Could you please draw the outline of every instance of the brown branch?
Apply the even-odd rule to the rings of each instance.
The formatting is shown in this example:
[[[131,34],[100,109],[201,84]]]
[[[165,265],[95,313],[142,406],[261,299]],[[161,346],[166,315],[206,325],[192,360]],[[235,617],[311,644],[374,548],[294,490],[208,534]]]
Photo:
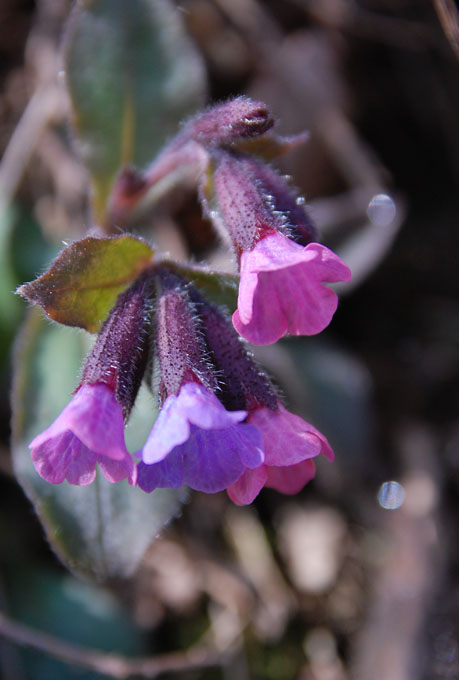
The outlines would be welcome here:
[[[211,648],[205,644],[200,643],[183,652],[174,652],[154,657],[144,657],[130,658],[122,655],[89,648],[66,642],[46,633],[41,632],[19,623],[0,613],[0,635],[14,643],[31,648],[50,655],[67,663],[116,678],[124,679],[133,676],[139,676],[145,678],[155,678],[165,672],[180,672],[203,668],[221,666],[227,663],[231,655],[235,640],[225,649],[220,651]]]

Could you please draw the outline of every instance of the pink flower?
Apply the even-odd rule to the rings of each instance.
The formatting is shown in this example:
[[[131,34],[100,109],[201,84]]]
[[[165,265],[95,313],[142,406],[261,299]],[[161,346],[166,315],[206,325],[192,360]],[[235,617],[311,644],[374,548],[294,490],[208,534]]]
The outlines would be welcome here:
[[[240,261],[241,276],[238,299],[238,307],[233,316],[233,323],[238,333],[252,343],[262,345],[274,343],[288,332],[293,335],[312,335],[320,332],[329,324],[337,306],[338,299],[335,292],[323,284],[333,282],[350,280],[351,272],[337,255],[321,244],[311,243],[303,247],[278,232],[272,231],[256,243],[252,250],[243,250]]]
[[[128,477],[130,484],[134,485],[136,480],[136,469],[133,461],[125,446],[122,407],[116,399],[114,391],[104,384],[83,384],[78,390],[73,398],[50,427],[34,438],[30,445],[33,463],[40,476],[50,483],[57,484],[62,483],[66,478],[69,483],[82,486],[90,484],[96,476],[96,464],[98,464],[107,480],[114,483]]]
[[[322,284],[338,281],[349,281],[351,274],[350,270],[335,253],[319,243],[310,243],[304,248],[276,231],[260,239],[252,250],[243,252],[241,256],[241,281],[239,287],[238,307],[233,316],[233,323],[238,333],[254,345],[269,345],[288,333],[292,335],[316,335],[329,324],[338,304],[338,298],[335,292]]]
[[[240,269],[238,308],[233,316],[233,323],[238,333],[254,344],[272,344],[288,332],[294,335],[309,335],[319,333],[329,324],[337,306],[336,292],[322,284],[351,279],[350,270],[337,255],[321,244],[314,242],[315,228],[302,206],[297,204],[295,194],[270,167],[244,154],[220,150],[215,156],[214,189],[216,209],[216,225],[225,229],[230,237]],[[202,194],[205,199],[206,193],[204,188]]]
[[[265,485],[286,494],[296,494],[309,481],[314,477],[315,467],[311,459],[323,453],[329,460],[333,460],[334,454],[327,440],[318,430],[298,416],[290,413],[279,403],[278,411],[273,411],[266,407],[260,407],[250,412],[247,422],[258,428],[262,435],[265,458],[264,464],[255,469],[247,469],[235,483],[228,487],[228,494],[235,504],[242,505],[251,503]]]
[[[197,383],[185,382],[178,394],[167,397],[145,445],[140,453],[142,460],[138,466],[138,485],[148,493],[158,487],[180,488],[184,484],[196,490],[212,493],[224,490],[241,476],[245,470],[259,467],[264,459],[261,443],[261,436],[257,428],[241,422],[248,416],[246,411],[227,411],[212,391]]]

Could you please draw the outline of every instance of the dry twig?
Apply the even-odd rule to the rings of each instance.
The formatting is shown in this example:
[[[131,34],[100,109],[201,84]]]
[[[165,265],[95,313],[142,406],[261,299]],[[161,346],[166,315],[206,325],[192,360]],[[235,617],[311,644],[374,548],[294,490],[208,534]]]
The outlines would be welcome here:
[[[46,633],[32,629],[11,619],[4,614],[0,612],[0,635],[14,643],[28,647],[50,655],[66,663],[117,678],[122,679],[137,676],[145,678],[156,678],[166,672],[181,672],[226,665],[232,656],[236,641],[234,638],[228,641],[225,649],[217,651],[204,641],[199,643],[185,651],[174,652],[153,657],[144,657],[130,658],[122,655],[89,648],[64,641]]]

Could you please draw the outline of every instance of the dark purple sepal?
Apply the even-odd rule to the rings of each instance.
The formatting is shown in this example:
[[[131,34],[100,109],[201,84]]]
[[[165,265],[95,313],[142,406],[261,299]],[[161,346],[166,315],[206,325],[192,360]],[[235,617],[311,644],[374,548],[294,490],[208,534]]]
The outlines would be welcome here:
[[[303,206],[303,200],[292,187],[288,186],[286,180],[267,164],[248,156],[245,160],[246,166],[251,168],[254,177],[264,196],[268,198],[273,210],[282,215],[286,231],[290,238],[301,245],[305,246],[317,239],[317,230],[310,217]]]
[[[152,311],[152,270],[144,270],[131,287],[121,294],[99,333],[96,341],[85,363],[80,384],[106,384],[114,391],[116,399],[122,407],[123,417],[127,419],[136,398],[147,364]]]
[[[295,190],[288,186],[284,178],[264,162],[245,154],[221,151],[213,155],[215,166],[213,186],[218,218],[224,228],[229,234],[239,258],[242,251],[251,251],[259,239],[273,232],[279,232],[299,244],[304,246],[315,240],[317,233],[315,228]],[[212,201],[201,187],[201,197],[204,209],[209,212],[208,206]]]
[[[282,217],[272,210],[269,197],[260,185],[253,172],[252,160],[247,156],[220,151],[214,155],[215,168],[213,182],[218,215],[224,227],[227,231],[233,243],[238,259],[242,251],[251,250],[260,238],[270,232],[280,230],[283,224]]]
[[[156,275],[157,291],[156,316],[156,350],[159,361],[161,386],[160,390],[162,398],[178,393],[183,383],[189,380],[195,380],[213,391],[216,387],[217,380],[215,372],[207,359],[206,350],[195,307],[189,295],[187,283],[181,278],[165,267],[159,267]]]
[[[218,397],[228,410],[249,409],[263,405],[276,412],[278,406],[278,396],[269,378],[248,352],[244,343],[234,329],[231,321],[226,314],[203,298],[194,288],[190,286],[190,296],[196,303],[198,312],[202,320],[203,333],[210,357],[219,375],[219,388]]]

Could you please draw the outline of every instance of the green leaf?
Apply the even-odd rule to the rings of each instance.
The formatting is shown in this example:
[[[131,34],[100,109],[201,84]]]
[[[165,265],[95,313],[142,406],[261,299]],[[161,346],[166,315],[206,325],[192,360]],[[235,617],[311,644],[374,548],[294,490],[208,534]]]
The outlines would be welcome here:
[[[87,349],[87,336],[71,329],[49,323],[38,310],[32,309],[21,335],[15,358],[15,375],[13,391],[13,460],[17,476],[37,511],[51,545],[62,560],[70,569],[101,581],[128,576],[134,572],[145,551],[164,525],[176,514],[185,498],[184,490],[158,489],[149,495],[125,482],[110,485],[99,472],[94,483],[85,487],[72,486],[65,482],[60,485],[52,485],[40,478],[31,461],[28,443],[40,432],[49,426],[69,400],[78,382],[77,377],[81,360]],[[134,409],[128,442],[136,449],[142,445],[144,437],[154,422],[155,408],[151,397],[146,389],[139,397],[140,402]]]
[[[205,87],[204,71],[200,57],[184,31],[179,12],[166,0],[86,0],[77,4],[70,21],[64,47],[64,56],[68,87],[73,107],[73,123],[77,133],[80,155],[90,170],[92,182],[94,215],[100,223],[104,223],[106,204],[116,174],[122,165],[131,163],[141,168],[152,160],[182,119],[202,106]]]
[[[22,285],[17,292],[32,302],[40,304],[50,318],[62,324],[79,327],[91,332],[98,331],[115,303],[117,297],[139,274],[144,268],[150,264],[154,253],[150,246],[144,241],[129,235],[124,235],[119,237],[107,238],[88,237],[73,243],[65,248],[53,262],[48,271],[32,282]]]
[[[165,262],[169,268],[192,283],[201,292],[204,297],[209,298],[213,303],[227,307],[231,312],[235,310],[237,306],[237,302],[239,281],[239,276],[233,274],[216,272],[195,266],[178,264],[172,261]]]

